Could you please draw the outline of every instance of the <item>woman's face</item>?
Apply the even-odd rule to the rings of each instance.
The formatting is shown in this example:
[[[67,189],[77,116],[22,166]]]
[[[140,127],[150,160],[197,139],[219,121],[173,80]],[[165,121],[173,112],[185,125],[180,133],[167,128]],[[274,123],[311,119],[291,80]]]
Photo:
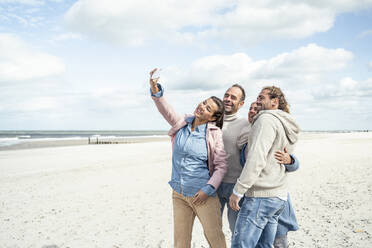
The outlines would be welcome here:
[[[257,103],[255,102],[253,102],[250,107],[248,115],[248,119],[251,124],[253,121],[254,116],[256,115],[258,111],[257,107]]]
[[[209,121],[215,121],[215,117],[213,117],[214,113],[218,110],[218,107],[216,103],[210,98],[206,99],[208,100],[205,100],[198,105],[194,112],[195,117],[199,119],[199,120],[211,122]]]

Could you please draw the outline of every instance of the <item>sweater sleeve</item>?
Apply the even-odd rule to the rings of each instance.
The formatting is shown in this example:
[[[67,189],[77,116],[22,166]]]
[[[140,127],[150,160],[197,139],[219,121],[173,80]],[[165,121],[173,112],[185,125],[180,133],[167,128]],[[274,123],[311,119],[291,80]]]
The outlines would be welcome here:
[[[160,84],[158,84],[159,90],[160,90],[157,94],[153,94],[150,88],[150,92],[151,94],[155,104],[158,110],[162,115],[164,118],[172,127],[181,120],[183,120],[182,116],[176,113],[172,106],[168,103],[163,95],[164,90]]]
[[[238,179],[234,189],[235,194],[239,196],[244,194],[247,190],[253,186],[258,179],[261,172],[265,167],[267,163],[267,156],[275,140],[276,134],[276,130],[275,125],[272,118],[268,115],[263,114],[256,121],[252,127],[251,134],[249,138],[248,147],[248,155],[246,160],[245,165],[239,178]]]

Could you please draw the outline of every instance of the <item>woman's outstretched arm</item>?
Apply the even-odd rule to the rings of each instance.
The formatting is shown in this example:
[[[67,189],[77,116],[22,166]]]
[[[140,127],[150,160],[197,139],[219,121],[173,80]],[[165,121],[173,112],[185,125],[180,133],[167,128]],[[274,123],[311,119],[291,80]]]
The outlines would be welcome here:
[[[165,119],[172,127],[178,123],[179,121],[183,120],[183,117],[176,113],[173,108],[166,100],[163,96],[164,90],[160,84],[158,82],[160,77],[156,78],[152,78],[153,74],[158,69],[156,68],[150,72],[150,81],[149,79],[151,90],[151,94],[156,106]]]

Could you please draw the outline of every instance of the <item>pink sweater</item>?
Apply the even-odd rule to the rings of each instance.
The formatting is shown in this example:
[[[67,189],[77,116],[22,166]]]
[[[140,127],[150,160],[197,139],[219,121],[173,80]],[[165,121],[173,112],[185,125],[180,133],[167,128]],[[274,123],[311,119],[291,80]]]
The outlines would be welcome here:
[[[218,188],[227,170],[226,158],[226,154],[224,148],[221,129],[216,126],[212,123],[208,123],[207,127],[206,136],[207,145],[208,151],[208,165],[210,177],[208,184],[212,185],[216,189]],[[166,101],[164,97],[152,97],[159,111],[163,116],[167,122],[171,125],[171,129],[169,130],[168,135],[172,137],[172,144],[174,141],[175,137],[178,130],[187,124],[185,120],[188,116],[189,117],[193,115],[188,115],[182,116],[176,113],[171,105]]]

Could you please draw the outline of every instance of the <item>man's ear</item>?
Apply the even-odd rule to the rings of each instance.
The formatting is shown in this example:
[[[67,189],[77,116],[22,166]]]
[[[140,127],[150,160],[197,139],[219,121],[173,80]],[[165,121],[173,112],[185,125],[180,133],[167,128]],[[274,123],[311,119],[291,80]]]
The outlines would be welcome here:
[[[272,98],[271,101],[273,107],[279,107],[279,99],[277,98]]]
[[[244,105],[244,101],[240,101],[238,104],[238,109],[239,109]]]

